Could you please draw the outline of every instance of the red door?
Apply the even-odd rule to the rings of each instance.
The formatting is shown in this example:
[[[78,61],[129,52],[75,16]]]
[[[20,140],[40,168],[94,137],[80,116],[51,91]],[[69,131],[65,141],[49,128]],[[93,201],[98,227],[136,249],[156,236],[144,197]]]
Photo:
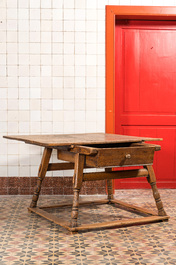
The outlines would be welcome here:
[[[122,134],[140,136],[156,137],[163,138],[163,142],[158,143],[162,146],[162,151],[156,152],[155,156],[154,167],[157,179],[158,187],[163,188],[176,188],[176,22],[168,21],[148,21],[126,20],[118,20],[115,28],[116,42],[115,46],[116,51],[115,56],[115,133]],[[143,188],[148,187],[145,179],[141,179],[118,180],[115,184],[115,188]]]

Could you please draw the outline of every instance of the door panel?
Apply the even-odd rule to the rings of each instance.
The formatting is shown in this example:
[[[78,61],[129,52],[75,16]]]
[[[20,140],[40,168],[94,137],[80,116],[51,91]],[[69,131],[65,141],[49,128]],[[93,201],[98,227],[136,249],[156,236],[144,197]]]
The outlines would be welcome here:
[[[176,54],[176,23],[171,21],[134,21],[120,21],[120,23],[116,23],[116,43],[115,66],[115,127],[116,133],[131,135],[164,138],[163,142],[156,143],[162,146],[162,150],[155,153],[154,165],[158,186],[164,188],[176,188],[175,154],[176,146]],[[115,188],[140,188],[148,186],[143,179],[127,180],[116,181]]]

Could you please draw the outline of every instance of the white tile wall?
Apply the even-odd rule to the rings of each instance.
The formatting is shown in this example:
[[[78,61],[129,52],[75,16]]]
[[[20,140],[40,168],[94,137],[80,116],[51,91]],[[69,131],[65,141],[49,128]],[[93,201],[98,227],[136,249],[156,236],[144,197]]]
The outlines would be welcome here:
[[[38,147],[3,139],[2,135],[12,134],[67,133],[104,132],[105,128],[105,5],[176,5],[176,0],[93,0],[0,0],[0,111],[0,176],[36,176],[42,150]],[[72,172],[53,172],[54,176],[63,176],[72,174]],[[53,161],[57,160],[54,154]]]

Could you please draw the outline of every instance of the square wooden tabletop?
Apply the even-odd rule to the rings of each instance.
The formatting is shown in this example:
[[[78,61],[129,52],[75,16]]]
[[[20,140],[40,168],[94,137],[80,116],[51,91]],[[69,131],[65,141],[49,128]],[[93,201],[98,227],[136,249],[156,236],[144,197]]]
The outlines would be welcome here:
[[[156,138],[140,137],[121,135],[116,134],[98,133],[87,133],[83,134],[67,134],[39,135],[22,135],[2,136],[5,138],[13,140],[24,141],[25,143],[42,146],[49,147],[55,147],[73,145],[82,145],[101,144],[130,143],[134,143],[146,141],[159,141],[163,139],[159,138]]]

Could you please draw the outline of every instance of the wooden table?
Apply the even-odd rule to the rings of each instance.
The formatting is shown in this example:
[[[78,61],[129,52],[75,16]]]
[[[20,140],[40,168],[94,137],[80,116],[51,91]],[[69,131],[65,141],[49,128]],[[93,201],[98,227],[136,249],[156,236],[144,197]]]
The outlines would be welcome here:
[[[118,227],[168,220],[169,216],[168,217],[165,211],[156,184],[156,179],[152,165],[155,151],[160,150],[160,146],[151,144],[146,144],[145,141],[157,141],[162,139],[129,136],[100,133],[92,133],[88,134],[78,134],[56,135],[32,135],[10,136],[4,136],[5,138],[14,140],[23,141],[26,143],[45,147],[39,169],[37,185],[29,209],[30,211],[35,213],[64,227],[70,231],[74,231],[87,230],[101,228]],[[146,217],[135,218],[126,220],[120,220],[109,222],[77,225],[79,202],[79,194],[83,181],[95,181],[97,180],[107,180],[107,188],[108,192],[107,199],[93,202],[84,202],[79,204],[89,205],[91,203],[104,204],[116,204],[117,206],[124,207],[129,210],[133,210],[141,214],[146,214]],[[37,207],[37,203],[39,196],[43,179],[44,179],[47,171],[62,170],[67,170],[70,169],[74,169],[73,182],[73,202],[71,205],[65,204],[50,206]],[[128,204],[115,199],[114,200],[112,183],[112,179],[135,178],[137,177],[146,177],[152,189],[158,212],[158,214],[150,210]],[[47,210],[44,209],[58,207],[72,206],[71,222],[64,221],[46,211]],[[63,160],[63,163],[49,163],[52,152],[53,149],[57,149],[57,156],[59,160]],[[124,167],[126,166],[143,166],[143,168],[138,169],[114,171],[112,168],[117,167]],[[104,172],[98,172],[84,173],[83,168],[105,168]]]

